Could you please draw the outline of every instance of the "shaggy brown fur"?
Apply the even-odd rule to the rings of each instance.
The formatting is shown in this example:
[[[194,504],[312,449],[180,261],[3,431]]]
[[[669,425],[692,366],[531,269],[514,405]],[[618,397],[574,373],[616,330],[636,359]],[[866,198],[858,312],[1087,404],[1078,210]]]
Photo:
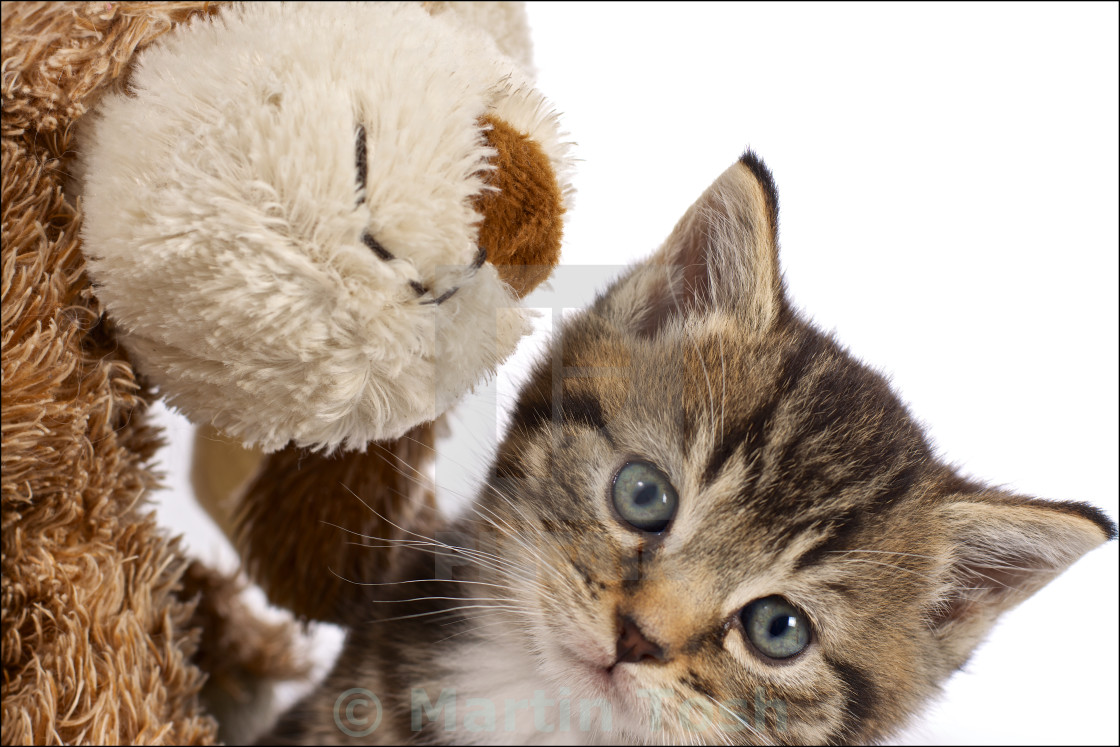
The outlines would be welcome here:
[[[291,631],[255,622],[234,600],[233,581],[188,563],[177,542],[158,527],[142,496],[157,483],[150,464],[161,438],[144,418],[150,396],[117,345],[86,277],[78,237],[82,211],[62,190],[72,158],[71,127],[122,74],[138,51],[195,14],[213,12],[217,3],[5,3],[3,7],[2,224],[3,309],[2,590],[3,709],[2,741],[6,744],[113,743],[203,744],[215,741],[216,726],[198,700],[209,665],[213,688],[232,687],[245,677],[291,676],[300,669],[285,655]]]

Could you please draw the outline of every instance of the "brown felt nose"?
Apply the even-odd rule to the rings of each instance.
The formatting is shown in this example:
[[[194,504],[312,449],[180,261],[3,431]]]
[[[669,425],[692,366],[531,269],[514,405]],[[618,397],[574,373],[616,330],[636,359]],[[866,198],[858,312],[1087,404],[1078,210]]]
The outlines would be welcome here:
[[[641,630],[633,619],[625,615],[620,615],[619,619],[621,631],[616,646],[616,663],[635,663],[643,661],[658,662],[664,662],[667,658],[663,648],[649,640]]]

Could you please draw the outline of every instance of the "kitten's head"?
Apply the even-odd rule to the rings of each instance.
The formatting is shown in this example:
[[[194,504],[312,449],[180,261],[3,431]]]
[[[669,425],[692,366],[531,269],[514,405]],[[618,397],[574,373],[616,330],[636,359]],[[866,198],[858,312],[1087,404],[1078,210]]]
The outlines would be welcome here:
[[[748,152],[703,194],[652,259],[632,269],[584,313],[567,323],[525,388],[480,507],[508,537],[502,550],[514,570],[502,577],[525,615],[525,644],[547,676],[579,697],[603,698],[611,705],[611,738],[645,741],[844,742],[878,739],[899,728],[967,657],[999,616],[1117,531],[1100,511],[1083,503],[1053,503],[1012,495],[962,479],[935,458],[920,428],[881,377],[798,316],[785,298],[777,257],[777,194],[768,169]]]

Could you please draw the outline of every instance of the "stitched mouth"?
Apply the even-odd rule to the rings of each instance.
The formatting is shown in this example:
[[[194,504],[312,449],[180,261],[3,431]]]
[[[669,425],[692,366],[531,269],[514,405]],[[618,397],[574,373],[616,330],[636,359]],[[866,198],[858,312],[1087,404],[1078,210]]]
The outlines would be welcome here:
[[[386,249],[371,235],[367,232],[363,232],[362,241],[380,260],[388,262],[398,258]],[[419,302],[425,305],[440,305],[457,293],[461,286],[454,286],[437,296]],[[473,276],[482,266],[487,258],[487,250],[480,246],[472,263],[467,269],[469,276]],[[409,285],[419,298],[432,295],[429,287],[418,281],[409,281]]]
[[[368,177],[368,164],[367,135],[364,125],[358,123],[356,127],[355,140],[355,161],[358,192],[357,205],[363,204],[366,199],[366,185]],[[419,298],[426,298],[419,302],[424,305],[440,305],[455,295],[461,286],[454,286],[434,297],[428,285],[419,281],[409,281],[409,286]],[[363,232],[361,240],[380,260],[388,262],[398,259],[368,232]],[[487,251],[483,246],[479,246],[472,264],[467,269],[467,277],[472,276],[480,269],[487,259]]]

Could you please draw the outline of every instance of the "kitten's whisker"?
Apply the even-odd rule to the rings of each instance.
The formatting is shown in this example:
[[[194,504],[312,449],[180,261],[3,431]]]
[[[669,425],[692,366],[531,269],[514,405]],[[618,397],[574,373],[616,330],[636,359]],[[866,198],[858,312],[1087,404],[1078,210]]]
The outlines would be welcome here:
[[[501,601],[506,602],[511,601],[505,598],[466,597],[431,596],[414,598],[397,600],[369,600],[370,603],[378,604],[399,603],[406,603],[438,600],[455,601],[474,601],[478,602],[495,601]]]
[[[474,621],[488,619],[493,617],[506,615],[504,611],[499,610],[489,613],[477,613],[471,616],[470,620]],[[441,627],[445,627],[456,624],[456,620],[451,622],[441,623]]]
[[[450,552],[442,552],[427,548],[423,542],[403,545],[408,548],[428,553],[434,556],[455,559],[464,559],[480,566],[486,567],[498,572],[507,572],[512,576],[529,582],[531,581],[514,572],[517,568],[501,568],[460,553]],[[390,549],[394,547],[400,547],[400,545],[376,545],[368,543],[348,542],[346,544],[362,548],[381,549]],[[343,579],[356,584],[360,583],[347,579]]]
[[[855,558],[846,558],[839,561],[846,563],[861,563],[878,565],[909,573],[926,579],[937,584],[940,580],[932,575],[913,570],[896,564],[887,563],[865,559]]]
[[[764,736],[757,729],[719,701],[710,694],[704,693],[705,696],[715,705],[726,712],[753,735],[760,736]],[[721,729],[717,727],[717,731],[725,744],[732,744],[730,737]]]
[[[523,519],[532,526],[534,517],[529,516],[525,513],[523,508],[519,505],[501,489],[492,483],[488,478],[484,478],[483,485],[496,497],[506,502],[506,504],[519,513]]]
[[[527,514],[522,506],[518,505],[515,501],[501,490],[486,480],[485,483],[495,497],[505,502],[508,507],[518,514],[528,527],[536,527],[539,521],[539,517]],[[478,503],[475,510],[486,510],[493,520],[500,521],[506,526],[514,537],[523,537],[526,541],[522,545],[526,550],[541,560],[540,556],[536,554],[532,539],[516,528],[492,510]]]
[[[833,554],[866,553],[887,554],[922,558],[936,560],[934,556],[912,553],[864,549],[851,549],[849,550],[827,551],[828,553]]]
[[[534,614],[533,610],[526,610],[516,606],[507,606],[483,604],[477,605],[466,605],[444,609],[434,610],[388,618],[381,618],[372,620],[371,622],[381,623],[398,621],[408,619],[412,619],[434,615],[455,613],[470,609],[500,609],[515,612],[529,614]]]
[[[1001,570],[1026,571],[1032,570],[1029,567],[1021,565],[1017,565],[1005,563],[970,563],[969,568],[983,568]]]
[[[519,538],[524,535],[503,518],[496,514],[493,510],[486,507],[480,503],[470,506],[475,513],[481,515],[484,510],[486,513],[483,517],[484,521],[488,522],[490,526],[501,531],[501,529],[498,525],[498,521],[508,530],[510,537]],[[510,499],[503,495],[497,490],[492,488],[495,495],[499,498],[506,501],[512,506]]]
[[[1015,570],[1023,570],[1014,566],[1002,566],[976,565],[970,566],[969,575],[978,576],[995,584],[1002,589],[1006,589],[1015,590],[1020,588],[1019,586],[1006,583],[998,579],[980,572],[975,568],[989,568],[997,570],[1004,570],[1008,569]],[[979,587],[971,586],[970,588],[974,590],[993,590],[992,587]]]
[[[496,556],[483,551],[469,550],[466,548],[452,546],[430,537],[404,528],[388,519],[368,505],[365,501],[346,485],[342,483],[342,487],[352,494],[356,498],[372,513],[386,523],[395,528],[407,534],[438,546],[465,554],[485,555],[497,562],[509,562]],[[377,538],[383,540],[396,542],[401,541],[390,538]],[[521,570],[530,570],[524,568]]]
[[[419,477],[400,467],[397,463],[403,461],[382,444],[373,443],[380,453],[375,453],[380,459],[398,474],[421,488],[430,489],[433,493],[437,490],[445,492],[463,499],[469,503],[475,497],[430,480]],[[435,448],[412,437],[406,435],[401,437],[434,453],[440,453]],[[420,508],[438,513],[442,517],[446,518],[444,512],[437,506],[421,505]],[[468,466],[451,460],[444,454],[443,457],[466,469]],[[403,495],[398,491],[393,491],[399,495]]]
[[[377,457],[399,475],[419,487],[430,490],[434,493],[442,491],[463,499],[468,503],[472,501],[474,497],[467,494],[412,474],[396,465],[389,457],[379,453],[374,453]],[[442,521],[447,522],[448,518],[445,512],[437,505],[430,505],[422,501],[416,501],[407,493],[394,489],[389,489],[391,493],[411,502],[413,508],[424,511],[435,513]],[[417,440],[406,436],[411,441],[427,448],[432,448]],[[381,451],[389,451],[379,444],[375,443],[371,445],[376,447]],[[395,459],[400,460],[389,452]]]
[[[516,542],[532,557],[540,564],[543,560],[527,536],[511,525],[503,518],[499,516],[492,510],[477,502],[470,507],[476,514],[483,515],[484,520],[488,519],[491,525],[500,532],[502,531],[495,522],[501,522],[508,530],[510,537]],[[521,515],[531,527],[533,523],[515,503],[501,491],[486,481],[494,496],[502,500]]]
[[[457,466],[469,471],[475,469],[476,465],[463,463],[452,458],[444,452],[440,452],[432,446],[406,435],[402,437],[426,449]],[[436,485],[434,486],[449,493],[464,499],[469,503],[473,501],[476,496],[467,494],[450,488],[444,485]],[[416,480],[412,476],[405,474],[404,476]],[[486,482],[485,477],[482,482]]]
[[[532,574],[532,569],[509,560],[477,549],[469,550],[465,548],[453,548],[457,551],[464,554],[476,553],[475,560],[480,555],[487,556],[496,562],[509,564],[509,567],[517,568],[527,574]],[[343,487],[357,497],[372,513],[396,528],[414,536],[423,538],[452,550],[451,546],[434,539],[403,528],[389,521],[375,511],[351,489],[344,484]],[[400,475],[413,482],[426,488],[431,486],[405,471],[399,468],[385,456],[381,456],[383,460]],[[519,537],[520,533],[507,523],[503,521],[513,535],[513,539],[529,552],[535,555],[531,546],[522,541]],[[487,480],[483,480],[485,484],[497,495],[514,508],[519,509],[504,493],[494,486]],[[454,494],[468,499],[468,506],[478,513],[477,502],[469,501],[469,497],[455,491],[449,491]],[[519,578],[527,583],[533,584],[540,588],[538,584],[530,578],[520,574],[510,573],[515,577]],[[409,440],[434,452],[434,448],[412,437],[404,436]],[[393,542],[400,542],[400,540],[388,538],[378,538]],[[384,447],[376,444],[380,450],[385,451]],[[540,561],[539,554],[535,557]],[[497,570],[491,566],[493,570]]]
[[[437,546],[443,547],[465,556],[469,556],[484,561],[488,561],[492,563],[505,564],[515,567],[528,572],[530,568],[519,565],[507,558],[475,548],[469,548],[447,544],[438,541],[432,542],[422,542],[415,540],[391,539],[387,541],[402,543],[410,543],[414,546],[435,544]]]
[[[473,555],[465,549],[441,543],[433,543],[414,540],[374,537],[370,535],[365,535],[322,520],[322,523],[332,526],[342,531],[362,538],[382,541],[389,544],[375,544],[368,542],[347,542],[347,544],[359,547],[375,549],[390,549],[396,547],[405,547],[429,553],[438,557],[456,558],[469,560],[480,566],[487,567],[499,572],[503,570],[511,575],[528,583],[533,583],[532,579],[512,571],[519,570],[529,574],[533,570],[496,556],[491,560],[484,559]],[[443,548],[452,551],[447,553],[428,549],[433,546]]]
[[[544,588],[537,579],[539,575],[539,568],[533,568],[510,557],[462,548],[458,548],[459,552],[475,561],[476,565],[493,570],[500,573],[505,572],[514,578],[544,592]]]
[[[505,589],[509,589],[508,585],[498,584],[480,581],[446,578],[427,578],[423,579],[410,579],[397,581],[383,582],[364,582],[350,581],[350,583],[361,586],[375,587],[382,586],[394,586],[406,584],[438,582],[436,583],[446,583],[478,585]],[[349,580],[340,576],[343,580]]]
[[[484,625],[476,626],[450,635],[435,642],[438,644],[464,634],[477,632],[478,630],[503,624],[507,621],[501,620],[496,622],[488,623]]]
[[[388,465],[400,475],[423,487],[432,487],[427,483],[425,483],[420,479],[409,474],[404,470],[396,467],[389,458],[382,455],[377,455]],[[381,538],[381,536],[376,536],[363,534],[349,530],[345,527],[332,524],[342,531],[354,534],[364,539],[374,539],[389,542],[400,543],[409,542],[409,540],[404,540],[392,538]],[[449,549],[453,549],[461,553],[468,552],[466,548],[452,548],[452,546],[434,539],[429,538],[434,542]],[[438,513],[442,516],[442,512],[440,511],[438,506],[421,505],[420,507],[430,511],[434,511]],[[407,436],[411,441],[418,443],[418,445],[430,448],[427,444]],[[391,491],[396,495],[406,498],[410,497],[398,491]],[[467,498],[466,494],[455,492],[457,491],[449,491],[450,493]],[[355,495],[362,503],[366,508],[370,508],[360,496]],[[415,532],[411,532],[407,530],[401,530],[416,536],[424,536]],[[354,494],[354,490],[343,484],[349,493]],[[378,516],[384,521],[386,521],[383,516],[373,511],[374,514]],[[360,547],[377,547],[377,545],[369,545],[367,544]],[[401,529],[403,528],[389,521],[387,522]],[[527,572],[531,571],[526,567],[521,569]],[[382,451],[386,449],[375,443]],[[501,560],[491,555],[494,559],[501,562]],[[412,547],[419,547],[419,545],[412,545]],[[475,552],[484,552],[477,549]]]
[[[540,563],[542,559],[536,549],[528,540],[530,539],[520,532],[490,509],[480,504],[477,504],[470,507],[478,514],[485,512],[484,518],[489,517],[491,524],[496,529],[500,529],[492,522],[499,521],[508,528],[510,537]],[[499,493],[497,495],[512,506],[516,508],[510,499]],[[523,536],[525,541],[522,540]]]
[[[345,577],[328,567],[327,570],[337,578],[353,585],[369,587],[388,586],[394,586],[402,584],[440,582],[447,583],[481,585],[513,591],[508,586],[484,582],[453,579],[439,579],[435,578],[427,579],[414,579],[391,582],[362,582],[353,580]]]
[[[521,541],[524,534],[516,530],[490,509],[480,504],[472,507],[476,512],[485,517],[493,516],[488,521],[497,530],[496,521],[502,521],[509,529],[510,534],[506,534],[529,554],[537,563],[535,572],[526,569],[526,573],[533,573],[532,578],[511,573],[517,581],[528,584],[529,588],[534,589],[542,598],[549,599],[553,597],[552,591],[543,583],[539,580],[541,572],[548,573],[553,570],[553,564],[547,562],[538,549],[534,547],[530,541]],[[519,563],[518,567],[522,567]]]
[[[458,552],[460,555],[464,549],[442,543],[400,538],[385,537],[366,534],[333,523],[325,520],[320,520],[321,524],[333,527],[341,531],[364,540],[370,540],[387,544],[374,544],[367,542],[348,542],[347,544],[361,547],[378,548],[389,548],[401,546],[418,549],[422,549],[429,546],[435,546]]]

